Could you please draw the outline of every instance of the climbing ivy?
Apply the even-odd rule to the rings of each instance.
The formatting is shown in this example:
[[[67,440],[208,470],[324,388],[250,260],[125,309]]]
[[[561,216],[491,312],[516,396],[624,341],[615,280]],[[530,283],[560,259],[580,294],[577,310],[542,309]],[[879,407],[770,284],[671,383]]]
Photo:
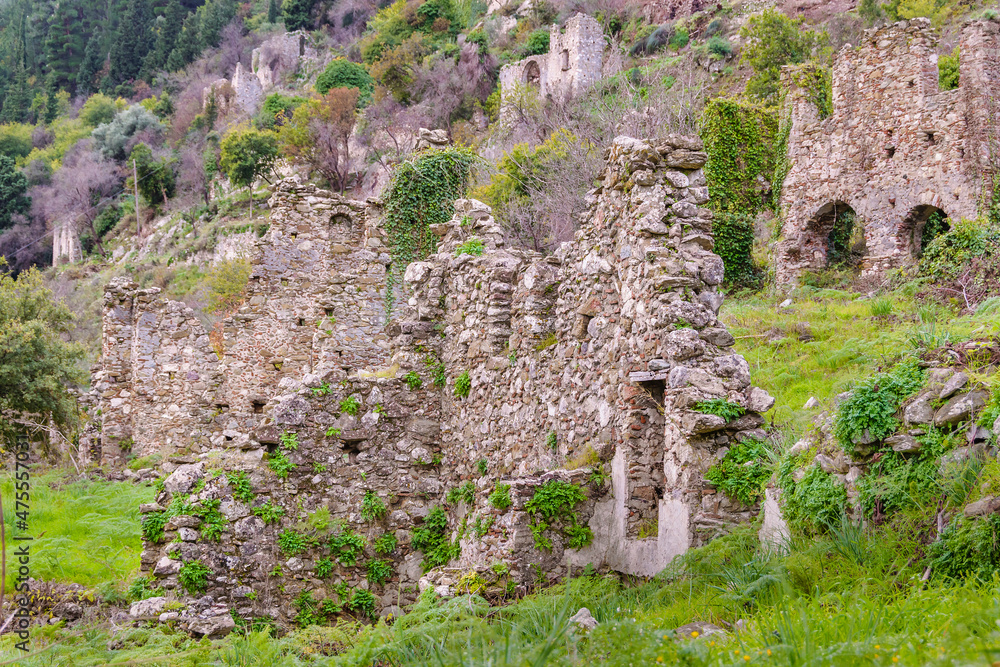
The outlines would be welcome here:
[[[392,259],[386,279],[385,309],[387,318],[392,314],[396,292],[407,264],[423,259],[436,250],[436,242],[429,225],[447,222],[454,213],[454,203],[465,191],[472,167],[478,158],[470,149],[462,147],[450,147],[446,149],[425,151],[399,165],[388,188],[384,201],[384,226]]]
[[[776,171],[776,141],[780,135],[777,110],[772,107],[729,98],[717,98],[707,104],[701,122],[701,133],[708,156],[705,172],[712,198],[710,205],[715,213],[714,233],[716,241],[715,252],[723,258],[727,284],[734,286],[755,286],[759,281],[759,271],[752,259],[754,217],[764,209],[775,207],[766,189],[761,187],[761,182],[770,183]]]
[[[792,82],[806,92],[807,99],[816,106],[821,119],[825,119],[832,115],[833,110],[832,93],[832,71],[830,67],[814,62],[809,62],[789,69]]]

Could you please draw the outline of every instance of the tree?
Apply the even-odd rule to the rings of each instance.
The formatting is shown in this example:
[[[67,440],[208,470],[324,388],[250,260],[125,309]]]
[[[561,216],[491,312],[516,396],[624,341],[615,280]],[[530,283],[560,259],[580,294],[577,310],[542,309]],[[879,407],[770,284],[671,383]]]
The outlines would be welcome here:
[[[143,67],[144,71],[148,76],[166,67],[168,58],[175,47],[182,30],[187,11],[177,0],[171,0],[166,9],[162,21],[157,30],[155,45],[147,55]]]
[[[773,9],[766,9],[763,13],[752,15],[741,29],[740,34],[744,41],[742,57],[756,72],[748,82],[746,90],[749,95],[764,101],[774,101],[779,91],[781,69],[784,65],[805,63],[812,56],[815,49],[827,41],[826,33],[804,29],[801,18],[794,20]]]
[[[61,2],[56,5],[55,14],[51,20],[44,46],[47,75],[47,80],[52,87],[71,90],[75,87],[78,72],[84,56],[86,44],[82,13],[76,3]]]
[[[325,69],[317,78],[315,88],[321,95],[325,95],[328,91],[334,88],[353,88],[358,90],[358,106],[362,108],[370,104],[375,82],[364,66],[339,57],[329,63]]]
[[[286,30],[293,31],[304,29],[308,29],[312,24],[311,14],[316,0],[284,0],[282,10]]]
[[[232,0],[212,0],[199,8],[201,47],[215,47],[219,46],[223,29],[236,15],[236,3]]]
[[[74,424],[77,419],[77,407],[68,388],[83,381],[83,374],[77,363],[83,359],[84,351],[78,344],[64,342],[60,336],[71,331],[73,315],[65,305],[54,301],[51,291],[44,287],[41,273],[34,268],[21,272],[15,279],[6,269],[6,264],[0,258],[0,435],[10,438],[19,430],[12,421],[20,414],[40,416],[43,423],[50,418],[57,426],[64,427]]]
[[[0,156],[0,230],[7,229],[13,225],[13,215],[27,213],[31,206],[31,199],[26,196],[28,184],[26,176],[19,170],[15,166],[14,160],[6,156]]]
[[[126,8],[121,17],[110,53],[110,78],[115,85],[138,78],[145,58],[151,47],[150,30],[153,18],[148,0],[129,0]]]
[[[167,59],[166,66],[167,71],[177,71],[182,69],[197,58],[202,48],[202,42],[200,34],[199,19],[197,13],[191,13],[184,20],[181,32],[173,49]]]
[[[132,149],[129,160],[134,160],[139,192],[146,201],[155,208],[162,204],[174,194],[176,182],[175,174],[170,160],[164,159],[159,160],[154,157],[151,149],[145,143],[139,143]]]
[[[103,157],[121,161],[125,160],[130,148],[129,144],[139,132],[157,134],[162,133],[164,128],[156,117],[137,104],[115,116],[110,122],[98,126],[92,133],[96,147]]]
[[[101,93],[95,93],[84,103],[79,112],[78,118],[88,126],[95,128],[103,124],[111,122],[114,118],[117,112],[117,108],[114,100],[110,97]]]
[[[255,182],[261,178],[268,180],[267,176],[272,173],[279,154],[278,139],[274,132],[257,130],[244,125],[233,128],[225,135],[220,145],[221,151],[220,166],[234,185],[247,188],[250,192],[251,212],[252,219],[252,189]]]
[[[334,187],[343,193],[350,173],[349,140],[356,121],[356,106],[359,93],[357,88],[333,88],[323,96],[316,96],[295,109],[291,118],[278,129],[278,134],[283,150],[289,157],[304,162],[317,171]]]
[[[268,23],[274,24],[277,23],[278,17],[278,9],[277,0],[270,0],[268,6],[268,10],[267,19]]]
[[[105,52],[103,48],[103,35],[99,32],[95,32],[88,41],[80,67],[77,73],[77,91],[84,94],[96,91],[99,83],[98,78],[103,68],[105,59]]]

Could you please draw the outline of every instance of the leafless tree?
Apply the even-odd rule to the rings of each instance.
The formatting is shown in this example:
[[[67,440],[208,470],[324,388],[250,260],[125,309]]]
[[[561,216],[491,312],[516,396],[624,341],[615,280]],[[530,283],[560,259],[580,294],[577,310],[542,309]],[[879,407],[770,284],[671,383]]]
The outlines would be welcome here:
[[[496,62],[492,55],[480,55],[478,45],[466,42],[460,48],[458,62],[451,58],[439,58],[428,68],[416,69],[414,87],[418,101],[415,106],[423,110],[423,114],[434,122],[435,127],[444,127],[450,131],[455,113],[464,105],[470,105],[475,101],[484,101],[495,87]]]
[[[359,38],[366,28],[368,21],[378,9],[380,4],[377,0],[336,0],[326,12],[325,19],[329,27],[327,31],[334,45],[342,47],[346,47],[352,44]]]

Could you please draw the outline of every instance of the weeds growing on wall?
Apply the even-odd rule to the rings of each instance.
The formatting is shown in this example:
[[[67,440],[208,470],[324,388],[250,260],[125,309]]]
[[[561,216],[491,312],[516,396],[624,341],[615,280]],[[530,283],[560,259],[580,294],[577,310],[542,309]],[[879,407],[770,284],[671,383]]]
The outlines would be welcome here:
[[[436,505],[430,511],[421,525],[415,527],[412,533],[412,547],[424,553],[422,564],[425,571],[444,565],[460,555],[461,548],[457,539],[453,544],[449,539],[448,520],[447,515],[442,507]]]
[[[841,404],[835,419],[834,434],[845,451],[852,452],[861,444],[881,441],[895,432],[898,422],[895,416],[904,399],[919,389],[924,382],[924,373],[916,359],[910,358],[900,363],[889,372],[876,374],[860,382],[851,393],[850,397]]]
[[[540,550],[551,550],[553,546],[551,540],[546,534],[551,528],[558,528],[565,538],[567,547],[577,549],[587,546],[593,539],[593,534],[589,527],[580,523],[575,511],[576,506],[588,498],[581,488],[573,484],[559,480],[551,480],[536,489],[532,499],[525,504],[525,510],[531,518],[530,525],[536,548]]]
[[[385,194],[383,227],[386,234],[392,260],[386,279],[385,309],[387,317],[392,313],[396,292],[406,267],[409,263],[423,259],[436,250],[436,241],[429,229],[429,225],[446,223],[454,213],[454,203],[465,191],[476,156],[469,148],[451,147],[446,149],[423,152],[399,165]]]
[[[721,417],[728,422],[738,418],[744,415],[746,411],[740,405],[730,402],[724,398],[716,398],[697,402],[694,407],[695,411],[705,414],[709,414]]]
[[[762,440],[748,438],[730,448],[722,460],[711,467],[705,474],[705,479],[713,484],[729,497],[747,506],[751,506],[759,500],[773,472],[774,463],[772,449]]]

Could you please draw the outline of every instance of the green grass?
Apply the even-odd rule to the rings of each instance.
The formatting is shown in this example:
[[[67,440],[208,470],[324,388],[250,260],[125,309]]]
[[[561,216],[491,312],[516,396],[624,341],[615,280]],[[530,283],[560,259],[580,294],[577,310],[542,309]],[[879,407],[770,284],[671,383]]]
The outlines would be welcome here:
[[[891,317],[877,317],[872,314],[872,301],[852,292],[804,287],[793,291],[791,308],[781,309],[776,306],[787,297],[784,293],[765,293],[728,299],[719,315],[737,341],[734,349],[748,360],[753,383],[767,390],[777,399],[772,413],[788,439],[794,441],[812,422],[818,411],[802,408],[809,397],[817,397],[823,409],[831,409],[837,394],[849,390],[854,383],[890,366],[921,343],[932,347],[948,338],[953,342],[994,335],[1000,330],[997,320],[985,314],[958,317],[942,307],[920,302],[903,290],[884,295],[879,310],[884,313],[884,303],[891,303]],[[801,322],[808,324],[812,340],[799,340]]]
[[[139,504],[152,502],[156,494],[152,486],[100,480],[73,481],[76,476],[60,471],[50,471],[31,476],[29,525],[27,533],[35,538],[31,542],[31,574],[34,578],[93,586],[106,582],[123,583],[138,569],[142,545],[140,535]],[[0,486],[4,499],[4,512],[9,559],[12,543],[11,538],[23,534],[15,525],[14,483],[10,472],[0,476]],[[12,565],[8,563],[7,591],[11,590],[13,580]]]

